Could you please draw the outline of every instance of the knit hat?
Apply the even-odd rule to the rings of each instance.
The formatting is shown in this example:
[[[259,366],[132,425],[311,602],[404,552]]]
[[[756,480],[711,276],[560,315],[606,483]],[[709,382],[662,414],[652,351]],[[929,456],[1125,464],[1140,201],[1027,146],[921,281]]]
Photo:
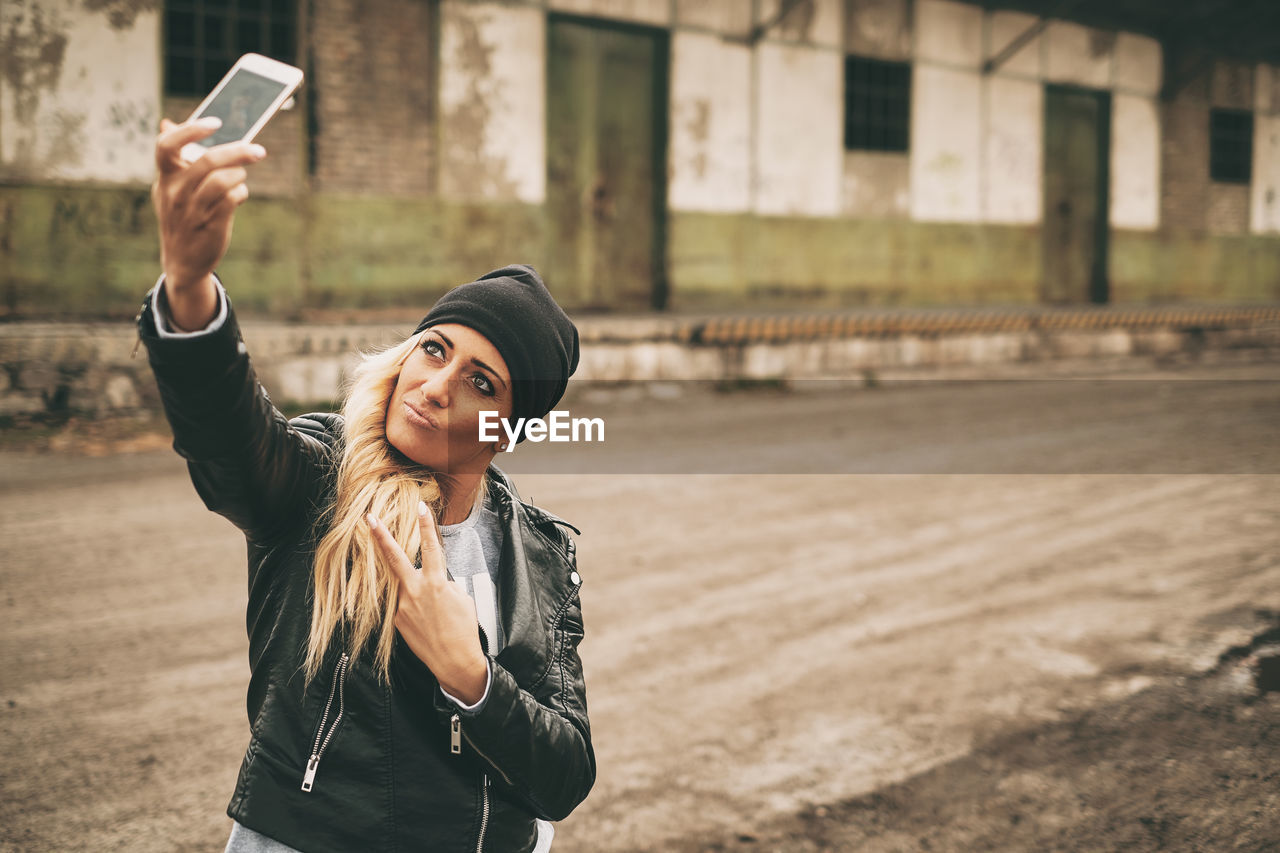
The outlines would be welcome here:
[[[490,271],[475,281],[455,287],[439,299],[415,329],[415,334],[435,324],[456,323],[474,329],[488,339],[501,354],[510,372],[513,392],[513,420],[545,417],[562,397],[570,377],[579,364],[579,338],[577,328],[554,299],[532,266],[517,264]],[[521,428],[517,443],[525,439],[525,431]]]

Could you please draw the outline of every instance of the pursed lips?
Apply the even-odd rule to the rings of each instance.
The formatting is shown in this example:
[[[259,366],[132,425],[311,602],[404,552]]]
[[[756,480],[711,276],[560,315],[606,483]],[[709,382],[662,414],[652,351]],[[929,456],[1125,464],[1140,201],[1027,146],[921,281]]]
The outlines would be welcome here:
[[[438,420],[429,414],[421,411],[404,400],[404,404],[409,419],[418,426],[425,429],[439,429],[440,427]]]

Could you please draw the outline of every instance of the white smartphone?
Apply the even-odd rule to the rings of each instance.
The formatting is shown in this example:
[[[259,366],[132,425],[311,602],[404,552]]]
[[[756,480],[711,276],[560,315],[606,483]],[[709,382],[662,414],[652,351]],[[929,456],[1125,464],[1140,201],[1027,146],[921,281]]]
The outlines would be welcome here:
[[[255,53],[244,54],[191,115],[189,121],[205,116],[216,116],[222,120],[222,125],[216,132],[202,140],[186,144],[179,153],[186,162],[195,162],[212,146],[240,140],[251,141],[272,116],[290,99],[303,80],[303,73],[301,69]]]

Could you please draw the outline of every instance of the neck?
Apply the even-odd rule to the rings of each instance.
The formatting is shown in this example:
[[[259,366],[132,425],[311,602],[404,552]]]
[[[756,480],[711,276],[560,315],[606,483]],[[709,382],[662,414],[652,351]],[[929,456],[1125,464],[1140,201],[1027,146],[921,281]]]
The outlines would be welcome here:
[[[440,520],[441,524],[455,524],[465,520],[469,514],[478,494],[483,474],[460,474],[456,475],[437,475],[437,481],[445,498],[445,508]]]

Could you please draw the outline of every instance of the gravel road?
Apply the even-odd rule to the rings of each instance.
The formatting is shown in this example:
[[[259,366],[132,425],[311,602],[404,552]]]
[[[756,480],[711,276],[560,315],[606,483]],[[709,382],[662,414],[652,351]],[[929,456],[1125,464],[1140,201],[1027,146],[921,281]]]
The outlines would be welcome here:
[[[610,424],[616,456],[576,473],[548,473],[535,454],[508,460],[522,494],[578,525],[586,637],[582,646],[600,778],[589,799],[557,829],[555,851],[1102,849],[1265,849],[1280,842],[1276,755],[1280,701],[1254,688],[1247,661],[1280,622],[1280,367],[1183,373],[1165,392],[1150,376],[1139,383],[942,383],[849,391],[698,393],[687,387],[641,397],[608,394],[574,403]],[[156,451],[99,456],[0,453],[0,753],[0,850],[221,851],[230,823],[224,812],[247,739],[244,539],[202,506],[176,453]]]

